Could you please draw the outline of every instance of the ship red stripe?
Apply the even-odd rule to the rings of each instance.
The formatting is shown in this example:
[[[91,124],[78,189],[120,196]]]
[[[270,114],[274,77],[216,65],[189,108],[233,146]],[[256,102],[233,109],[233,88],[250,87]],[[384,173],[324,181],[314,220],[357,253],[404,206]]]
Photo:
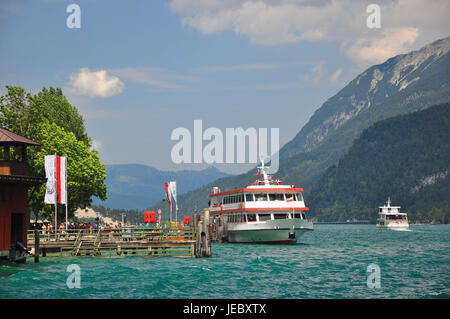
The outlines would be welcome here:
[[[260,188],[262,189],[254,188],[243,188],[245,189],[240,189],[228,191],[223,192],[215,194],[208,195],[212,197],[216,196],[225,195],[242,192],[268,192],[281,191],[298,192],[302,192],[305,190],[302,188]]]
[[[297,207],[293,208],[253,208],[235,209],[231,209],[219,211],[210,211],[211,214],[225,213],[234,212],[256,212],[263,211],[261,212],[268,211],[289,211],[309,211],[309,207]]]

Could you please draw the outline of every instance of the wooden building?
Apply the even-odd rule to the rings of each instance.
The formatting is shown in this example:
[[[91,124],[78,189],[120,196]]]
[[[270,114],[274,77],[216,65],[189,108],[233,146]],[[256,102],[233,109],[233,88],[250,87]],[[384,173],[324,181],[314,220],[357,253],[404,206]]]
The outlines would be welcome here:
[[[22,136],[13,133],[0,127],[0,259],[5,259],[17,261],[24,261],[23,247],[27,247],[27,233],[29,221],[28,204],[28,189],[38,186],[46,182],[46,178],[42,177],[30,176],[29,171],[29,165],[27,161],[27,146],[39,146],[39,144]]]

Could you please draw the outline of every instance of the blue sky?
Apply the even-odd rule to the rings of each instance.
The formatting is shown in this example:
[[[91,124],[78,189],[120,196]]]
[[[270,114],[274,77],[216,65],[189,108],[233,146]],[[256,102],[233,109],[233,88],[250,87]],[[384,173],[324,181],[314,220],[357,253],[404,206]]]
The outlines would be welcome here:
[[[170,133],[179,126],[193,130],[193,120],[202,119],[204,128],[279,128],[281,146],[293,138],[318,107],[347,84],[354,77],[372,64],[382,62],[391,56],[409,51],[448,35],[449,1],[378,1],[381,11],[381,29],[369,29],[366,24],[368,2],[360,1],[229,0],[113,1],[8,1],[0,0],[0,94],[5,92],[4,85],[18,85],[36,93],[44,86],[62,87],[65,95],[84,117],[88,133],[93,139],[102,161],[108,164],[139,163],[162,169],[199,169],[205,165],[176,165],[171,160],[170,151],[176,142],[170,140]],[[75,2],[81,9],[81,29],[70,29],[66,26],[67,6]],[[218,168],[231,172],[241,171],[249,166],[230,165]]]

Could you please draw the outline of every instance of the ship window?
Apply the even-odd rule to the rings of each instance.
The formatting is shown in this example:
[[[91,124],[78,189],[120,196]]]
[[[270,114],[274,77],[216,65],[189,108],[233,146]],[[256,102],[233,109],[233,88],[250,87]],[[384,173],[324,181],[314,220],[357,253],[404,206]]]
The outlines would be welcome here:
[[[256,214],[247,214],[247,220],[248,222],[252,222],[256,221]]]
[[[301,219],[301,214],[297,213],[295,213],[294,216],[294,218]]]
[[[269,214],[259,214],[259,221],[262,221],[271,220],[271,215]]]
[[[286,198],[286,201],[292,199],[295,201],[297,201],[297,199],[295,195],[296,194],[285,194]]]
[[[267,201],[267,194],[255,194],[255,200],[258,201]]]
[[[302,219],[306,219],[306,214],[304,213],[300,214],[302,215]]]
[[[287,219],[289,218],[289,214],[274,214],[274,219]]]
[[[269,200],[272,201],[284,201],[284,197],[283,194],[269,194]]]
[[[246,194],[246,200],[247,202],[254,201],[254,197],[253,194]]]
[[[303,201],[303,198],[302,193],[297,193],[297,197],[298,201]]]

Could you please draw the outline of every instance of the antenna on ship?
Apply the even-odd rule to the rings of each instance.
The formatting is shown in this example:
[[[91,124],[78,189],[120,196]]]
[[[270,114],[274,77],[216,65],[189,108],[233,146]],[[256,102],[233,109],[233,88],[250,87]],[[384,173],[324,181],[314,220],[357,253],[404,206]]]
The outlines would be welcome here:
[[[391,200],[390,202],[390,197],[388,197],[387,206],[390,207],[390,206]]]

